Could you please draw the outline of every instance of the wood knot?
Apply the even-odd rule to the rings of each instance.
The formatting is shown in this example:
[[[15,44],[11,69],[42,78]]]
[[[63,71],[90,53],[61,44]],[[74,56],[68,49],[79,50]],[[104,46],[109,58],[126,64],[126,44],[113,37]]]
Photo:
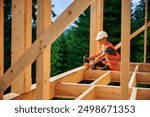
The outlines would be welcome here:
[[[71,15],[72,13],[72,11],[69,11],[68,14]]]

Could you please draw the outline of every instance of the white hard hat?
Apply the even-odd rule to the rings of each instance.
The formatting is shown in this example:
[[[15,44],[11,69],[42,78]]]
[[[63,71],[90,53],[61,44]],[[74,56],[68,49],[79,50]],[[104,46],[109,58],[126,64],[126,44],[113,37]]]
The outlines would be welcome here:
[[[100,40],[104,38],[104,37],[108,37],[107,33],[104,31],[100,31],[97,35],[96,40]]]

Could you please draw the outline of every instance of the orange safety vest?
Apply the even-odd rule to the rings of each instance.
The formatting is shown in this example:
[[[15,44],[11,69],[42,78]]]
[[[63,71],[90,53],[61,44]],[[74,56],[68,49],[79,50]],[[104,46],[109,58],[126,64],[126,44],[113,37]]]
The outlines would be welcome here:
[[[110,47],[114,49],[116,53],[116,55],[111,55],[106,53],[105,56],[105,64],[109,66],[111,70],[119,70],[120,68],[119,64],[120,60],[120,56],[114,47],[110,42],[107,46],[108,47]]]

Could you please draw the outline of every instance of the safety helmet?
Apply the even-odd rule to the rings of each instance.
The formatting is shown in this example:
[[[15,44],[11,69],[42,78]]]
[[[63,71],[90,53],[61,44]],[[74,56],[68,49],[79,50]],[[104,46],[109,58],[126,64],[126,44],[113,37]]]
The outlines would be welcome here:
[[[104,37],[108,37],[107,33],[104,31],[100,31],[97,35],[96,40],[100,40],[104,38]]]

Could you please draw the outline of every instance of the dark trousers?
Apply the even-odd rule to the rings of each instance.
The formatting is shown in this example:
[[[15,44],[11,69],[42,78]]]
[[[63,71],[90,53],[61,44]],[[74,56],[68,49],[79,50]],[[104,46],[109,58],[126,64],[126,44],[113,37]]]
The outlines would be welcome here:
[[[101,67],[101,70],[110,70],[110,67],[107,65],[103,64],[103,62],[101,61],[97,63],[92,66],[92,70],[96,70],[98,65],[98,67]]]

